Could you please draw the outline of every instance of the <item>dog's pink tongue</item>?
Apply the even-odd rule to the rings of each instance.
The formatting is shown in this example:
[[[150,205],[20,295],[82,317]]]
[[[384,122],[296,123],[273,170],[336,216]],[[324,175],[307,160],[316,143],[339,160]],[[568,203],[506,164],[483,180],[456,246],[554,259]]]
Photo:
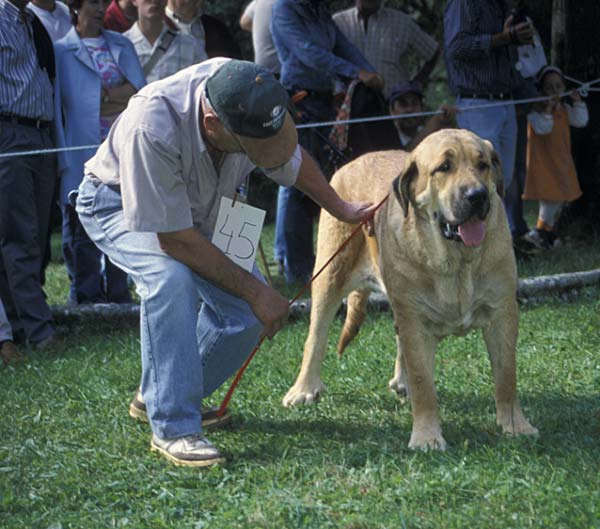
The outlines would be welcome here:
[[[485,224],[482,220],[476,219],[472,219],[458,226],[458,233],[466,246],[478,246],[483,242],[486,232]]]

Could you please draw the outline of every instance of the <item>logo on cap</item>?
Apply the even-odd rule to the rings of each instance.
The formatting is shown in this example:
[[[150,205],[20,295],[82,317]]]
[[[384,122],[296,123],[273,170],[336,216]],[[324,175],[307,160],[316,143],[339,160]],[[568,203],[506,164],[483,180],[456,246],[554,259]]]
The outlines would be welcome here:
[[[273,119],[270,120],[262,124],[263,128],[272,128],[279,129],[281,125],[282,118],[285,110],[283,106],[277,105],[271,110],[270,114]]]

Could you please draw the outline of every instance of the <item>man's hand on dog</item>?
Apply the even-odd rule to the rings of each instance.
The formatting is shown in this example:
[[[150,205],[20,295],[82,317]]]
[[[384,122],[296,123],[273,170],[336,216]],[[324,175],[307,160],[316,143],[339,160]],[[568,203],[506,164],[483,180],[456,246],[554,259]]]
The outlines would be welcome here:
[[[372,217],[377,207],[378,206],[370,202],[349,202],[343,201],[340,206],[339,209],[334,216],[339,220],[352,224],[357,224],[370,217]]]

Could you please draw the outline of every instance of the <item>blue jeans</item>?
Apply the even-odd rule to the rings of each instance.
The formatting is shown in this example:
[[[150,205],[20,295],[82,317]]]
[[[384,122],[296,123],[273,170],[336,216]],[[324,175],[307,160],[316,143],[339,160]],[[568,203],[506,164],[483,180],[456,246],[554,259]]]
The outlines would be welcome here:
[[[526,111],[517,112],[517,125],[518,129],[516,151],[514,174],[510,187],[505,190],[505,201],[506,211],[513,238],[518,238],[526,234],[529,230],[524,216],[522,195],[524,190],[526,175],[527,132],[527,122]]]
[[[69,205],[63,205],[62,242],[63,255],[70,282],[69,301],[73,303],[102,303],[106,302],[127,303],[131,302],[127,279],[127,275],[113,264],[96,246],[90,239],[81,224],[74,208]]]
[[[283,261],[287,282],[301,281],[305,283],[312,275],[315,259],[313,237],[313,229],[315,206],[305,194],[293,187],[280,187],[276,212],[275,241],[274,253],[276,260]],[[302,121],[308,123],[322,121],[329,121],[335,117],[331,98],[310,94],[295,105],[298,111]],[[328,138],[329,128],[322,128],[316,129],[299,129],[298,134],[299,142],[315,159],[322,169],[327,165],[328,155],[325,149],[325,142],[324,138]]]
[[[275,255],[276,259],[283,262],[286,281],[290,283],[295,282],[306,282],[312,275],[315,261],[313,237],[313,214],[306,205],[307,197],[300,191],[293,187],[286,187],[280,186],[278,196],[277,211],[275,231]]]
[[[487,99],[475,99],[458,97],[456,103],[457,107],[461,110],[457,117],[459,127],[469,130],[492,143],[502,163],[503,168],[505,196],[504,203],[507,212],[514,208],[508,192],[511,186],[515,164],[517,137],[517,126],[515,108],[512,104],[490,108],[469,110],[469,107],[482,105],[497,101],[491,101]],[[516,229],[513,218],[508,214],[509,225],[513,235]]]
[[[161,250],[155,233],[126,231],[124,225],[121,195],[117,190],[103,184],[97,185],[85,178],[79,188],[77,211],[83,225],[90,237],[109,258],[132,277],[141,299],[140,312],[142,371],[141,388],[153,432],[160,438],[175,438],[201,432],[201,402],[236,372],[258,341],[262,327],[247,303],[225,292],[192,271],[189,267],[167,255]],[[254,275],[263,280],[255,266]]]

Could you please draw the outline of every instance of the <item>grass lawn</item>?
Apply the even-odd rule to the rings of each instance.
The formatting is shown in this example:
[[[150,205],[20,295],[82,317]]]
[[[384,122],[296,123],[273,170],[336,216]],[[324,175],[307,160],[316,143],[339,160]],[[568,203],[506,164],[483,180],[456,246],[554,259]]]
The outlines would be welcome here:
[[[0,527],[4,529],[163,528],[319,528],[368,529],[399,528],[600,528],[600,288],[589,288],[579,293],[576,302],[564,303],[552,298],[522,307],[518,356],[520,397],[525,413],[542,434],[536,439],[503,437],[495,426],[491,373],[480,334],[444,340],[438,353],[436,377],[445,437],[451,447],[444,453],[416,453],[407,448],[412,423],[410,409],[386,389],[394,363],[394,343],[390,314],[372,313],[340,362],[333,353],[341,322],[336,320],[323,373],[328,391],[316,406],[290,410],[282,408],[280,401],[297,374],[308,324],[307,317],[291,323],[261,349],[231,401],[235,417],[227,428],[208,432],[210,439],[229,456],[226,466],[202,470],[178,468],[149,451],[150,428],[129,418],[126,409],[139,380],[139,347],[136,325],[103,323],[67,326],[68,348],[59,354],[32,354],[29,364],[0,370]],[[521,277],[600,267],[600,244],[572,239],[562,249],[519,265]],[[66,277],[61,263],[51,264],[47,290],[52,305],[66,300]],[[265,250],[272,246],[272,228],[265,239]],[[223,387],[213,401],[219,403],[227,387]]]

